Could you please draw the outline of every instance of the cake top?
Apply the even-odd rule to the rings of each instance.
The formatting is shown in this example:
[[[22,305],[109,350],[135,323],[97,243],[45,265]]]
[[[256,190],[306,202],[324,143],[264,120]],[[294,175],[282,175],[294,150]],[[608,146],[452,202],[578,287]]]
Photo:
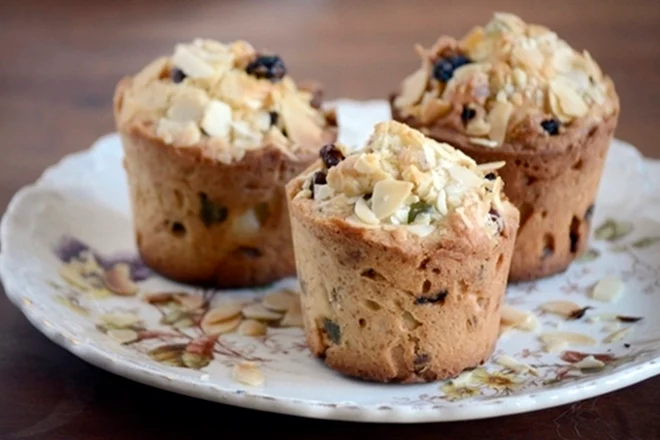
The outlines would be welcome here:
[[[493,171],[502,166],[503,162],[478,165],[471,158],[447,144],[434,141],[418,131],[398,122],[390,121],[377,124],[369,140],[363,148],[352,151],[339,144],[327,145],[321,149],[322,166],[304,176],[302,186],[294,198],[312,198],[318,214],[341,217],[354,224],[365,227],[382,227],[386,229],[404,228],[412,233],[422,237],[429,235],[457,216],[469,227],[489,228],[495,236],[502,228],[500,216],[502,181]]]
[[[246,41],[237,41],[226,45],[212,40],[196,39],[191,44],[177,44],[171,56],[158,58],[133,77],[121,97],[117,124],[148,122],[154,125],[156,135],[166,143],[179,147],[199,146],[208,155],[224,163],[240,160],[247,151],[261,148],[269,144],[281,149],[288,155],[295,156],[298,150],[313,147],[317,149],[323,142],[326,119],[320,108],[320,90],[300,90],[288,74],[282,59],[276,55],[259,53]]]
[[[540,25],[528,24],[515,15],[498,12],[485,27],[477,26],[459,41],[449,37],[442,37],[428,50],[417,46],[416,50],[422,59],[422,67],[404,80],[400,95],[395,98],[394,105],[405,116],[413,116],[426,126],[453,112],[459,115],[465,132],[475,144],[487,147],[498,147],[506,139],[516,136],[516,129],[533,130],[548,136],[560,134],[566,126],[583,117],[590,116],[599,120],[615,111],[610,95],[614,87],[587,52],[577,52],[550,30]]]

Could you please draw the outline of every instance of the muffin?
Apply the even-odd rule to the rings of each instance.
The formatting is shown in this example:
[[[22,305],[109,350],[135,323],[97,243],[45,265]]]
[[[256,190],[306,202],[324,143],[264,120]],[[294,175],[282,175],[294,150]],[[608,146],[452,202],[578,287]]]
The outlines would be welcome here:
[[[492,353],[498,334],[501,307],[519,219],[518,210],[502,196],[502,179],[493,172],[501,163],[477,165],[472,159],[448,145],[439,143],[400,123],[390,121],[377,124],[365,148],[353,151],[339,144],[325,146],[320,153],[321,158],[287,186],[287,191],[307,342],[312,352],[332,368],[347,375],[380,382],[421,382],[445,379],[483,363]]]
[[[499,172],[506,185],[506,195],[521,211],[520,227],[511,266],[511,281],[530,280],[565,271],[572,261],[586,250],[596,195],[606,156],[618,120],[619,102],[612,80],[603,73],[587,52],[579,53],[545,27],[526,23],[514,15],[499,13],[484,27],[476,27],[459,41],[443,36],[429,49],[415,48],[422,60],[421,68],[404,80],[400,92],[390,98],[393,118],[419,129],[437,140],[450,143],[480,163],[505,161],[506,165]]]
[[[317,159],[319,148],[337,137],[332,115],[321,111],[321,89],[305,90],[296,86],[278,55],[259,53],[247,42],[239,41],[226,45],[215,41],[198,39],[188,44],[178,44],[171,56],[158,58],[136,75],[124,78],[117,85],[114,100],[114,116],[123,144],[125,169],[127,173],[137,245],[144,262],[158,273],[177,281],[221,287],[242,287],[262,284],[295,274],[294,260],[284,185]]]

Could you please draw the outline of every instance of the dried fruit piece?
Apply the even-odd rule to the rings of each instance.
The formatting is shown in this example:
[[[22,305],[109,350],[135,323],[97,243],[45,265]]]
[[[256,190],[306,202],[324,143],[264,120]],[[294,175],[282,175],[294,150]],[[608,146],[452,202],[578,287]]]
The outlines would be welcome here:
[[[420,305],[427,304],[444,303],[448,294],[448,290],[441,290],[441,291],[431,296],[420,296],[415,299],[415,304]]]
[[[232,372],[232,375],[235,380],[243,384],[251,386],[259,386],[265,382],[265,377],[257,362],[242,361],[234,365]]]
[[[106,332],[108,336],[117,342],[121,344],[125,344],[136,341],[138,338],[138,334],[136,331],[129,329],[110,329]]]
[[[521,330],[532,331],[538,327],[538,321],[535,315],[530,312],[518,310],[505,304],[501,309],[501,323],[508,325]]]
[[[534,368],[524,363],[518,361],[510,356],[506,355],[502,355],[495,358],[495,363],[508,369],[515,372],[520,373],[528,372],[534,376],[538,376],[538,371]]]
[[[248,319],[241,322],[237,330],[240,335],[247,336],[261,336],[266,335],[267,331],[267,326],[262,322],[256,320]]]
[[[276,82],[282,79],[286,74],[286,68],[281,58],[276,55],[259,55],[256,59],[249,63],[246,68],[246,72],[251,75],[261,79],[267,79]]]
[[[252,304],[242,308],[242,313],[245,318],[254,319],[261,321],[276,321],[282,319],[282,314],[270,310],[265,307],[261,304]]]
[[[408,220],[407,218],[409,224],[413,223],[419,214],[430,212],[433,206],[423,201],[419,201],[414,203],[410,205],[410,209],[408,215]]]
[[[643,317],[635,317],[631,316],[617,315],[616,318],[619,322],[628,323],[632,323],[637,322],[643,319]]]
[[[597,300],[605,302],[613,302],[617,300],[621,294],[624,288],[623,282],[618,278],[614,276],[607,276],[597,282],[592,291],[592,297]]]
[[[132,280],[130,266],[124,263],[118,263],[111,268],[105,271],[103,277],[103,282],[106,288],[116,294],[122,296],[132,296],[136,294],[138,289],[136,284]]]
[[[262,301],[262,304],[267,308],[276,312],[285,312],[291,308],[294,304],[299,301],[298,298],[289,291],[285,290],[274,292],[266,295]]]
[[[201,206],[200,211],[200,216],[204,224],[208,227],[218,223],[224,222],[228,216],[228,211],[226,207],[217,204],[210,200],[207,194],[203,193],[199,194]]]
[[[476,110],[466,105],[467,106],[464,106],[462,111],[461,114],[461,118],[464,123],[466,123],[471,120],[476,116]]]
[[[401,206],[411,193],[413,187],[413,183],[399,180],[388,179],[379,181],[375,184],[371,200],[372,204],[372,211],[377,218],[381,220],[391,215]]]
[[[333,144],[328,144],[323,146],[320,150],[320,156],[326,168],[330,168],[337,165],[345,159],[341,151]]]
[[[549,135],[554,136],[559,134],[559,132],[560,122],[556,119],[552,118],[552,119],[543,120],[540,124],[544,131],[548,133]]]
[[[611,343],[620,341],[633,331],[633,327],[626,327],[619,330],[613,332],[603,339],[603,343]]]
[[[450,57],[442,58],[435,62],[433,69],[433,77],[442,82],[448,82],[453,76],[455,70],[462,66],[473,62],[468,57],[460,54]]]
[[[568,319],[573,320],[577,320],[582,318],[586,312],[586,311],[591,309],[594,308],[590,306],[586,306],[571,313],[568,317]]]

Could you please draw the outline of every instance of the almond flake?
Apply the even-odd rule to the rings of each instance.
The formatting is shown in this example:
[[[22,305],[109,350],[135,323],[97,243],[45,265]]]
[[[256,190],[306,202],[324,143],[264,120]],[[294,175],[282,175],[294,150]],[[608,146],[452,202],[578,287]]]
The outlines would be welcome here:
[[[558,116],[562,115],[566,115],[572,118],[577,118],[582,116],[587,113],[588,107],[580,95],[574,90],[570,81],[562,78],[563,77],[559,77],[550,82],[550,93],[557,98],[557,103],[559,112]]]
[[[121,344],[125,344],[136,341],[138,338],[138,334],[134,330],[128,329],[110,329],[106,332],[108,336],[117,342]]]
[[[592,338],[587,335],[579,333],[571,332],[548,332],[540,335],[540,338],[543,343],[546,344],[552,343],[558,341],[564,341],[572,345],[583,345],[588,346],[595,345],[596,341]]]
[[[161,118],[158,123],[156,130],[156,134],[167,144],[176,144],[180,146],[192,146],[198,143],[201,138],[201,132],[197,124],[192,121],[183,122],[173,121],[165,118]]]
[[[132,281],[131,276],[130,266],[124,263],[119,263],[104,272],[103,281],[106,288],[116,294],[122,296],[132,296],[136,294],[138,289],[136,284]]]
[[[509,120],[513,111],[513,105],[508,102],[503,102],[497,101],[488,115],[488,121],[491,127],[489,138],[500,144],[504,141],[506,134]]]
[[[240,323],[237,330],[240,335],[247,336],[261,336],[266,335],[267,331],[267,326],[262,322],[256,320],[250,319],[246,319]]]
[[[229,319],[220,321],[213,321],[207,318],[207,316],[204,317],[200,325],[203,331],[208,335],[218,335],[232,332],[238,328],[240,324],[242,319],[240,315]]]
[[[243,361],[234,365],[232,373],[234,380],[246,385],[253,386],[259,386],[265,382],[265,378],[258,364],[247,361]]]
[[[426,101],[422,103],[420,115],[420,120],[422,124],[429,124],[435,121],[441,117],[445,115],[450,111],[452,106],[450,102],[440,99],[434,98]]]
[[[506,165],[506,161],[495,161],[497,162],[492,162],[480,164],[479,163],[478,167],[482,172],[487,173],[493,171],[495,171],[502,168]]]
[[[603,343],[611,343],[619,341],[626,337],[628,334],[632,332],[633,328],[634,327],[626,327],[609,334],[604,340],[603,338]]]
[[[203,117],[201,121],[201,126],[205,133],[211,136],[219,137],[227,140],[232,126],[232,110],[230,106],[224,102],[216,100],[211,100],[206,106]]]
[[[505,304],[501,309],[501,323],[508,325],[521,330],[532,331],[538,327],[538,321],[533,313],[518,310]]]
[[[609,333],[613,332],[620,329],[620,323],[615,321],[616,322],[609,322],[604,325],[601,330],[601,331]]]
[[[276,321],[281,319],[283,315],[280,313],[275,312],[268,309],[261,304],[252,304],[244,307],[243,306],[242,313],[245,318],[254,319],[261,321]]]
[[[479,118],[475,118],[468,122],[466,126],[465,131],[469,136],[484,136],[488,135],[491,131],[491,126],[486,120]]]
[[[117,329],[124,329],[132,326],[138,323],[141,319],[135,314],[131,313],[115,312],[106,313],[99,316],[100,323],[105,326]]]
[[[180,44],[175,47],[175,50],[171,60],[173,64],[184,72],[188,77],[195,78],[200,78],[212,76],[215,72],[214,68],[185,45]]]
[[[500,355],[495,361],[495,363],[517,373],[521,373],[528,372],[534,376],[538,376],[538,371],[534,368],[524,363],[518,361],[510,356],[506,355]]]
[[[407,230],[411,233],[420,237],[423,238],[433,233],[436,229],[434,226],[430,225],[417,224],[407,225]]]
[[[202,296],[196,295],[183,294],[179,294],[174,296],[173,298],[177,303],[181,305],[184,310],[193,311],[202,308],[205,302],[204,298]]]
[[[295,144],[301,146],[316,146],[322,143],[323,131],[313,118],[313,114],[307,103],[303,101],[297,96],[291,93],[283,95],[281,103],[281,116],[289,138]]]
[[[373,214],[380,220],[393,214],[403,203],[411,193],[413,186],[411,182],[388,179],[377,182],[374,186],[373,194],[371,200]]]
[[[196,89],[191,89],[190,92],[179,94],[167,111],[166,116],[169,120],[180,122],[192,121],[198,124],[201,119],[208,101],[208,99],[203,91]]]
[[[494,148],[498,146],[499,144],[498,142],[490,139],[486,139],[473,137],[470,137],[469,140],[472,144],[486,147],[490,148]]]
[[[239,303],[225,303],[214,307],[206,313],[203,320],[212,323],[224,321],[240,315],[243,308],[243,305]]]
[[[607,276],[597,282],[592,291],[592,297],[597,300],[605,302],[615,302],[619,297],[623,290],[624,286],[623,282],[619,278],[612,276]]]
[[[556,353],[562,351],[569,346],[568,342],[564,340],[551,340],[549,341],[544,343],[544,344],[543,348],[545,352],[552,353]]]
[[[593,355],[589,355],[584,358],[578,362],[574,363],[573,367],[580,369],[592,369],[603,368],[605,365],[605,363],[597,359]]]
[[[284,317],[280,322],[280,326],[285,327],[298,327],[302,328],[304,326],[303,321],[302,311],[300,301],[297,297],[297,300],[288,310]]]
[[[363,198],[359,198],[355,204],[354,212],[358,219],[359,219],[365,223],[373,225],[378,225],[380,222],[378,218],[369,207],[366,202]]]
[[[60,276],[69,284],[74,287],[83,291],[89,290],[90,286],[87,279],[74,267],[70,264],[61,267],[59,271]]]
[[[394,103],[395,107],[401,108],[416,104],[420,101],[428,83],[429,74],[426,68],[424,66],[403,80],[402,85],[401,93],[395,98]]]
[[[545,312],[555,314],[566,318],[570,317],[574,313],[582,309],[578,304],[568,301],[561,300],[559,301],[552,301],[545,303],[540,306],[540,309]]]
[[[290,292],[285,290],[274,292],[266,295],[262,301],[262,304],[267,308],[273,311],[278,312],[285,312],[291,308],[295,303],[299,301],[297,297]]]

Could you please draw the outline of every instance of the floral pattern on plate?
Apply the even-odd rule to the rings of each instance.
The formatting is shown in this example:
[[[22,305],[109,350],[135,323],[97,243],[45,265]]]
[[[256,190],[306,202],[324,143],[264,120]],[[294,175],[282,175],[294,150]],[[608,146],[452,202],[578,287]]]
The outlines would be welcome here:
[[[535,282],[510,285],[506,297],[507,305],[533,316],[535,324],[528,331],[512,328],[503,333],[491,361],[450,381],[412,385],[383,385],[351,380],[330,370],[308,352],[295,312],[297,280],[287,279],[261,288],[218,292],[174,283],[152,273],[136,256],[118,136],[112,135],[101,139],[92,149],[69,157],[47,171],[37,183],[18,192],[2,222],[3,249],[0,268],[7,293],[37,328],[62,346],[86,360],[128,378],[184,394],[250,408],[314,417],[366,421],[413,422],[471,419],[535,410],[602,394],[660,373],[660,323],[652,313],[660,308],[660,183],[647,176],[660,175],[660,163],[643,159],[635,149],[617,140],[613,143],[593,219],[595,226],[590,251],[563,274]],[[339,107],[339,119],[345,121],[340,137],[348,144],[359,144],[374,122],[388,118],[386,103],[341,101]],[[603,302],[593,297],[594,286],[606,277],[620,281],[624,288],[615,302]],[[557,351],[547,352],[542,341],[558,334],[582,335]],[[237,380],[236,368],[247,365],[262,370],[264,383]],[[573,303],[579,312],[569,317],[548,312],[547,302]],[[269,303],[266,297],[285,303]]]

